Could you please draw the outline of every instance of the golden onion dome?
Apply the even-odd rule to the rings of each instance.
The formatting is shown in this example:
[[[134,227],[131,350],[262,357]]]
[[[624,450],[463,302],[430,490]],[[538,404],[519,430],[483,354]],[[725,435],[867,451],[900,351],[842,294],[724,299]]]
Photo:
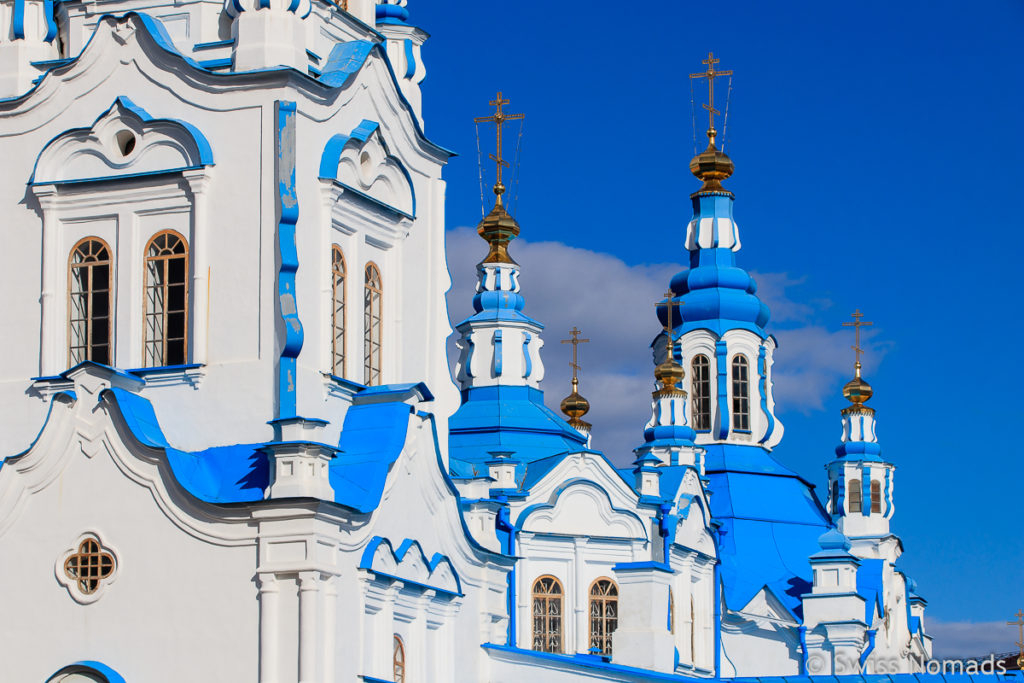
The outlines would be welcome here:
[[[721,185],[721,181],[731,176],[734,171],[734,165],[729,157],[715,146],[715,132],[713,128],[708,131],[709,139],[709,144],[706,150],[695,156],[690,163],[690,172],[704,183],[698,192],[729,192]]]
[[[685,395],[685,391],[679,388],[679,385],[685,377],[685,372],[682,366],[677,363],[670,355],[665,361],[655,367],[655,379],[662,384],[662,388],[655,392],[655,396],[661,396],[671,394],[680,394]]]
[[[478,234],[490,244],[490,250],[482,263],[504,263],[515,264],[514,260],[509,256],[507,248],[510,241],[519,235],[520,228],[514,218],[506,211],[500,198],[506,187],[500,182],[494,186],[494,191],[497,196],[495,205],[491,211],[479,224],[477,228]]]
[[[581,418],[589,411],[590,407],[589,401],[581,395],[574,388],[573,392],[562,400],[560,406],[562,412],[571,419],[577,419]]]
[[[873,391],[869,383],[861,377],[861,367],[858,361],[855,367],[855,377],[844,386],[843,391],[843,396],[852,404],[843,411],[854,411],[873,412],[873,409],[863,404],[872,397]]]

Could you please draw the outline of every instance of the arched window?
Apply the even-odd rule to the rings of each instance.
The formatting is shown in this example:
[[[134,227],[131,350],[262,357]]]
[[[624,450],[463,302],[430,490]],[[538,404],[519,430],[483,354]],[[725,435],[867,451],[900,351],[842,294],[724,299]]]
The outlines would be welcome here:
[[[618,610],[618,593],[616,584],[608,579],[598,579],[591,584],[589,599],[590,614],[589,621],[589,630],[590,636],[589,649],[597,649],[601,654],[610,655],[612,651],[612,634],[617,626]]]
[[[150,367],[185,364],[187,360],[188,291],[187,281],[188,267],[188,248],[183,238],[177,232],[165,231],[154,236],[147,245],[145,252],[144,333],[143,366]]]
[[[749,368],[747,359],[741,355],[733,357],[732,364],[732,385],[733,429],[740,431],[750,431],[749,399]]]
[[[710,363],[708,357],[704,355],[696,355],[691,362],[691,396],[693,428],[698,431],[709,431],[711,427],[711,390]]]
[[[533,585],[532,602],[533,626],[533,649],[538,651],[556,653],[562,653],[562,631],[563,595],[562,586],[556,578],[549,576],[537,578]]]
[[[881,513],[881,483],[876,480],[870,481],[871,511],[873,513]]]
[[[393,637],[393,679],[394,683],[405,683],[405,672],[406,668],[405,661],[405,653],[404,644],[400,636],[396,634]]]
[[[857,513],[862,512],[862,494],[861,483],[859,479],[850,479],[848,485],[849,509],[851,513]]]
[[[371,262],[366,264],[365,273],[364,300],[364,385],[377,385],[381,383],[382,312],[382,282],[379,268]]]
[[[346,265],[342,250],[338,245],[332,245],[332,305],[331,322],[332,374],[341,377],[345,377],[345,350],[346,296],[345,282],[346,274]]]
[[[838,514],[840,510],[839,505],[839,484],[838,480],[833,480],[831,488],[831,512],[834,514]]]
[[[109,365],[112,361],[111,346],[111,253],[105,242],[94,236],[79,241],[71,251],[69,259],[68,297],[68,365],[72,366],[87,360]]]

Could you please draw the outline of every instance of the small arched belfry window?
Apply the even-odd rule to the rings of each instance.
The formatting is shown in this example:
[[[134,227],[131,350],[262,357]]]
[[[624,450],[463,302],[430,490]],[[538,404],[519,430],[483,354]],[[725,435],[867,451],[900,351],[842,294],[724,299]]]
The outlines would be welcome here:
[[[590,615],[589,620],[589,650],[597,649],[601,654],[611,655],[612,651],[612,634],[617,627],[618,609],[618,595],[616,583],[608,579],[598,579],[591,584],[589,598]]]
[[[851,513],[857,513],[862,512],[862,494],[861,481],[858,479],[851,479],[848,483],[848,487],[849,509]]]
[[[870,481],[871,511],[873,513],[881,513],[881,483],[876,480]]]
[[[739,355],[732,359],[732,383],[733,429],[741,431],[750,431],[749,394],[749,366],[746,357]]]
[[[188,249],[184,239],[177,232],[165,231],[154,236],[147,245],[145,252],[144,327],[144,367],[151,367],[186,364],[187,360],[188,296],[187,276],[188,272]]]
[[[556,578],[549,576],[537,578],[533,585],[532,600],[533,630],[533,649],[541,652],[562,653],[563,611],[563,592],[561,584]]]
[[[111,361],[111,319],[112,315],[111,288],[111,252],[105,242],[95,237],[88,237],[77,243],[71,251],[69,260],[68,297],[68,365],[72,366],[87,360],[109,365]]]
[[[710,361],[706,355],[701,354],[694,357],[691,363],[691,396],[693,428],[698,431],[707,431],[711,429],[711,394]]]
[[[405,651],[404,644],[400,636],[396,634],[393,637],[393,679],[394,683],[405,683],[405,672],[406,668],[405,659]]]
[[[346,265],[342,249],[337,245],[332,246],[332,301],[331,324],[332,374],[341,377],[345,377],[345,356],[346,290]]]
[[[838,480],[833,480],[831,488],[831,512],[834,514],[838,514],[840,510],[839,503],[839,484]]]
[[[364,385],[377,385],[381,383],[382,327],[382,282],[379,268],[371,262],[366,264],[365,273],[364,300]]]

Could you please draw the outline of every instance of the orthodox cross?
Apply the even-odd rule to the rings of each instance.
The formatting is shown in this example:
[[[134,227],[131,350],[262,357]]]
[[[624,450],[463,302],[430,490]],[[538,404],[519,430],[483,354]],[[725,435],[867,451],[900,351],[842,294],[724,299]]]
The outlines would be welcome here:
[[[495,188],[500,187],[504,189],[502,183],[502,167],[510,167],[509,163],[502,158],[502,126],[504,122],[511,120],[522,120],[526,114],[508,114],[503,111],[503,106],[510,103],[508,99],[503,99],[501,91],[497,91],[496,99],[488,103],[497,109],[492,116],[478,117],[474,118],[475,123],[494,122],[496,126],[496,154],[490,154],[489,158],[496,162],[497,167],[496,182]]]
[[[582,332],[575,327],[570,331],[571,339],[561,340],[561,344],[570,343],[573,345],[573,353],[572,360],[570,364],[573,370],[572,385],[574,392],[578,385],[578,377],[577,373],[581,369],[578,363],[578,345],[582,343],[589,343],[590,339],[582,339],[578,336]]]
[[[856,357],[856,366],[859,370],[861,360],[861,356],[864,351],[860,346],[860,328],[863,326],[872,326],[874,322],[866,321],[862,321],[863,315],[858,309],[850,316],[854,318],[854,322],[844,322],[840,324],[844,327],[854,327],[855,331],[855,345],[851,348],[855,351]]]
[[[713,53],[709,51],[707,59],[701,61],[707,66],[707,71],[690,74],[691,79],[707,78],[709,89],[709,100],[707,104],[701,104],[709,113],[709,128],[708,135],[714,137],[715,130],[714,125],[714,115],[722,113],[714,108],[714,79],[719,76],[730,76],[734,73],[730,70],[722,71],[715,70],[714,65],[721,61],[713,57]]]
[[[673,307],[677,304],[674,301],[674,292],[670,289],[665,292],[664,296],[667,297],[667,302],[657,301],[655,306],[661,306],[664,302],[667,306],[667,316],[665,328],[667,335],[667,362],[673,362],[673,332],[674,328],[672,322]],[[683,302],[679,302],[678,305],[683,305]]]
[[[1018,658],[1018,665],[1024,666],[1024,610],[1019,609],[1015,616],[1017,617],[1017,621],[1011,621],[1006,623],[1009,625],[1017,625],[1019,630],[1019,634],[1020,640],[1016,643],[1020,649],[1020,655]]]

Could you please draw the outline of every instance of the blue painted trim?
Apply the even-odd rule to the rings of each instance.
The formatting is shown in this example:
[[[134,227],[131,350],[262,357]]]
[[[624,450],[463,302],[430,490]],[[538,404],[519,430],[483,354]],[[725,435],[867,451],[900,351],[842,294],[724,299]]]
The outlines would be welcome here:
[[[54,673],[47,679],[48,681],[59,675],[74,673],[88,673],[100,675],[106,683],[125,683],[125,679],[112,668],[100,662],[91,660],[81,660],[62,668]]]
[[[801,650],[800,671],[801,676],[808,676],[807,664],[809,655],[807,641],[806,637],[807,627],[803,625],[798,627]]]
[[[25,6],[26,0],[14,0],[12,23],[13,39],[18,40],[25,39],[25,30],[24,26],[25,10]]]
[[[494,359],[494,374],[499,377],[502,375],[503,365],[503,352],[502,348],[503,336],[503,331],[500,328],[493,333]]]
[[[28,184],[34,184],[40,158],[53,143],[66,136],[88,132],[95,128],[97,123],[119,106],[137,118],[141,124],[150,124],[169,123],[183,128],[190,136],[199,154],[199,166],[214,165],[214,159],[211,147],[207,139],[196,126],[179,119],[153,117],[144,109],[125,96],[118,96],[93,122],[88,128],[69,129],[58,134],[49,140],[36,157]],[[75,180],[60,181],[61,183],[82,182],[92,182],[114,178],[140,177],[148,175],[166,174],[195,169],[200,166],[185,167],[144,173]]]
[[[309,49],[306,49],[306,53],[309,58],[318,63],[322,60],[319,54],[316,53]]]
[[[404,39],[404,48],[406,60],[406,71],[404,75],[405,79],[411,79],[415,74],[417,65],[415,60],[412,41],[409,39]]]
[[[258,6],[257,4],[258,9],[269,9],[270,7],[270,0],[258,0]]]
[[[862,508],[862,516],[870,516],[872,507],[870,487],[871,483],[871,468],[868,466],[862,466],[861,470]]]
[[[877,629],[868,629],[869,644],[861,655],[859,661],[861,672],[864,668],[867,660],[871,654],[875,647]]]
[[[50,43],[56,38],[58,31],[54,13],[54,0],[44,0],[43,7],[43,12],[46,23],[47,29],[43,39],[45,42]]]
[[[68,390],[55,393],[51,398],[47,410],[47,412],[40,429],[29,445],[23,450],[13,455],[4,457],[0,453],[0,469],[6,461],[11,461],[19,459],[31,451],[35,446],[44,433],[52,415],[54,404],[58,402],[67,402],[73,405],[77,400],[77,394],[73,391]]]
[[[731,413],[728,404],[728,380],[727,345],[725,341],[717,340],[715,348],[717,371],[717,386],[716,386],[719,420],[718,439],[728,439]]]
[[[378,678],[365,675],[360,675],[359,678],[363,681],[367,683],[394,683],[394,680],[384,679]]]
[[[721,604],[722,600],[721,595],[721,561],[716,559],[713,572],[714,590],[714,622],[715,626],[714,631],[714,673],[716,677],[721,676],[721,667],[722,633],[721,635],[722,623]],[[717,540],[715,540],[716,552],[716,558],[719,557]]]
[[[507,496],[499,496],[497,500],[500,504],[495,521],[496,533],[502,545],[502,552],[509,556],[515,556],[515,551],[518,532],[511,522]],[[516,647],[517,641],[517,611],[516,602],[517,580],[517,569],[518,563],[515,563],[506,577],[507,588],[506,601],[506,609],[509,620],[506,637],[506,644],[511,647]]]
[[[360,190],[340,181],[334,180],[334,184],[357,196],[361,199],[371,203],[391,213],[411,219],[415,216],[389,204],[371,196]],[[412,205],[415,207],[415,200]],[[410,186],[413,196],[412,186]]]
[[[330,381],[351,394],[355,394],[365,390],[367,386],[354,381],[332,374],[327,374]]]
[[[891,476],[892,469],[887,467],[885,470],[885,480],[884,497],[886,506],[885,508],[884,515],[888,517],[892,509],[892,499],[890,490]]]
[[[224,40],[201,43],[196,43],[192,48],[193,52],[216,48],[233,46],[235,43],[235,39],[227,39],[229,40]]]
[[[396,551],[389,540],[380,536],[374,536],[364,550],[360,560],[359,568],[373,572],[374,574],[424,588],[435,590],[450,595],[462,596],[461,580],[453,564],[447,556],[437,553],[428,559],[419,542],[408,538],[404,539]],[[409,579],[374,569],[372,563],[377,550],[382,545],[386,546],[397,563],[401,564],[410,550],[414,547],[418,550],[420,558],[431,575],[442,562],[447,565],[456,583],[456,592],[451,590]]]
[[[384,137],[380,135],[380,141],[387,158],[394,161],[401,172],[405,177],[410,190],[412,201],[412,215],[408,214],[394,207],[373,198],[368,195],[337,180],[337,171],[341,156],[348,143],[353,140],[357,141],[360,146],[364,145],[373,134],[380,132],[380,124],[372,120],[364,119],[347,135],[339,133],[332,136],[325,146],[321,156],[319,168],[319,179],[331,179],[344,188],[372,201],[383,207],[409,218],[415,218],[417,201],[415,190],[410,173],[396,156],[392,155]],[[326,73],[331,66],[330,62],[324,69]]]
[[[229,58],[219,58],[200,61],[199,64],[202,68],[210,70],[214,69],[231,67],[232,63],[232,58],[228,57]]]
[[[665,562],[646,561],[619,563],[612,566],[612,572],[655,571],[664,573],[673,574],[677,573]]]
[[[71,63],[75,59],[71,58],[58,58],[56,59],[32,61],[31,65],[37,68],[45,70],[51,69]]]
[[[185,371],[204,367],[203,364],[179,364],[181,365],[158,366],[143,368],[135,368],[126,370],[126,372],[141,376],[152,374],[161,374]]]
[[[762,411],[767,419],[767,427],[764,436],[760,439],[759,443],[764,444],[772,435],[774,431],[776,422],[774,417],[768,407],[767,402],[768,387],[767,378],[766,347],[762,344],[759,348],[758,359],[759,387],[761,407]]]
[[[279,309],[285,333],[279,360],[278,399],[275,414],[276,418],[297,417],[297,358],[304,342],[304,332],[298,313],[296,294],[296,272],[299,266],[296,244],[296,228],[299,212],[296,184],[296,102],[280,100],[275,103],[277,124],[275,140],[276,145],[279,220],[278,227],[278,253],[280,263],[277,282]]]
[[[643,540],[649,540],[646,530],[648,525],[636,514],[630,510],[615,508],[607,491],[595,482],[581,478],[574,478],[566,481],[556,489],[550,503],[538,503],[527,507],[522,510],[517,518],[514,526],[517,531],[522,530],[525,521],[534,513],[540,510],[554,508],[562,494],[567,490],[575,486],[586,486],[594,489],[603,494],[608,501],[609,505],[613,512],[626,515],[636,520],[644,530]]]
[[[532,374],[532,360],[529,351],[529,344],[532,339],[532,335],[528,332],[524,332],[523,350],[524,362],[524,369],[523,378],[526,379]]]

